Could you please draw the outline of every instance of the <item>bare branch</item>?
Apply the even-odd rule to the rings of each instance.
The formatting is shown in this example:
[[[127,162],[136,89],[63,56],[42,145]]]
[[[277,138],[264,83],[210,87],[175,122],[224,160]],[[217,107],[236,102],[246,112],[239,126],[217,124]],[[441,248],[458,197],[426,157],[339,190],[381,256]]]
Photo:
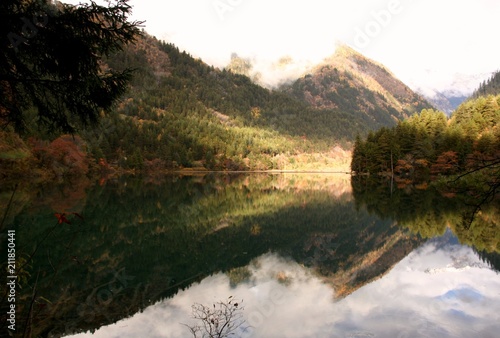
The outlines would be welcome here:
[[[245,321],[242,313],[244,309],[239,302],[233,302],[232,296],[225,301],[220,301],[211,305],[211,307],[196,303],[192,305],[192,316],[193,318],[201,321],[201,324],[195,325],[182,324],[188,327],[193,337],[208,338],[223,338],[233,336],[245,323]]]

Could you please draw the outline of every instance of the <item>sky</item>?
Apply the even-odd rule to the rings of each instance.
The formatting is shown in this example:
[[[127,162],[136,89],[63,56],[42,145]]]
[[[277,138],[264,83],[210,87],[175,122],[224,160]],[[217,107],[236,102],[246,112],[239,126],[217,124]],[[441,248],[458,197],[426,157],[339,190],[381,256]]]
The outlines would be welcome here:
[[[366,56],[383,64],[398,77],[413,88],[417,87],[444,90],[454,86],[460,90],[470,90],[478,85],[481,80],[500,68],[500,49],[495,34],[500,31],[500,0],[344,0],[340,1],[308,0],[130,0],[133,10],[132,19],[145,20],[145,30],[158,38],[175,44],[180,48],[210,64],[221,68],[229,64],[232,52],[241,57],[250,59],[266,81],[271,85],[277,82],[275,77],[296,75],[334,53],[337,43],[343,43],[349,45]],[[288,66],[288,71],[274,74],[270,66],[284,56],[292,57],[294,63]],[[74,0],[66,0],[70,3],[79,3]]]

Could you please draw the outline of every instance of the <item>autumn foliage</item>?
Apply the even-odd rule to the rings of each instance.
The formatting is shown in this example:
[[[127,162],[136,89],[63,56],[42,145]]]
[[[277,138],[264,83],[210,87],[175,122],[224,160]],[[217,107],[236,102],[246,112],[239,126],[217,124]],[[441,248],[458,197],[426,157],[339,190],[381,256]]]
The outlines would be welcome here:
[[[445,175],[453,175],[473,171],[481,168],[496,169],[500,160],[500,95],[483,97],[463,103],[453,114],[449,119],[441,112],[430,110],[425,110],[400,123],[395,128],[383,128],[375,132],[370,132],[364,141],[358,136],[354,146],[351,168],[354,173],[393,174],[397,180],[419,182]],[[493,172],[487,175],[497,175]]]
[[[459,168],[459,164],[457,152],[452,151],[448,151],[439,155],[435,162],[431,167],[431,173],[434,175],[443,174],[447,175],[456,173]]]
[[[32,151],[39,165],[52,174],[57,177],[86,175],[89,171],[89,160],[85,151],[85,145],[81,138],[78,136],[63,135],[50,143],[32,138],[29,141],[32,147]]]

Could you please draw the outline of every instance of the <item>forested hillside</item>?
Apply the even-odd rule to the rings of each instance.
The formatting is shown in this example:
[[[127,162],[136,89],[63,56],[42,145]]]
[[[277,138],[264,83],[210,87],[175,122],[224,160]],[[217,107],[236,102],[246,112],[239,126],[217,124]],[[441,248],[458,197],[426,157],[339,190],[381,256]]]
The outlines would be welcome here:
[[[183,52],[173,45],[158,41],[150,37],[146,37],[120,54],[109,59],[108,63],[112,68],[131,67],[137,69],[130,92],[125,97],[116,111],[103,120],[99,131],[85,131],[82,136],[87,140],[96,159],[102,157],[123,167],[140,169],[151,161],[156,161],[154,165],[174,169],[180,167],[193,167],[223,170],[271,169],[297,168],[300,162],[308,162],[309,158],[303,159],[300,155],[328,151],[340,143],[344,144],[352,139],[353,133],[365,133],[368,126],[363,126],[359,118],[352,118],[346,114],[315,110],[283,93],[271,91],[252,83],[248,77],[213,68]]]
[[[328,93],[328,105],[302,99],[313,88],[301,86],[302,78],[288,90],[270,90],[253,83],[248,77],[212,67],[173,46],[144,34],[133,43],[104,60],[102,69],[116,71],[134,70],[130,87],[113,109],[102,110],[98,125],[78,129],[73,142],[69,137],[59,140],[57,135],[39,128],[34,111],[26,111],[26,134],[20,136],[8,134],[12,132],[8,127],[2,135],[0,161],[10,174],[28,167],[49,168],[49,175],[63,176],[81,174],[93,169],[107,171],[111,168],[118,168],[152,171],[192,168],[218,170],[308,169],[323,169],[348,168],[350,153],[343,150],[350,148],[355,135],[365,135],[370,131],[382,126],[392,126],[399,120],[428,105],[393,77],[383,68],[357,54],[351,54],[344,61],[354,63],[373,79],[360,81],[361,73],[353,73],[351,64],[342,66],[340,59],[336,61],[341,72],[332,69],[327,85],[337,88]],[[76,157],[83,159],[79,162],[74,161]]]
[[[365,140],[357,138],[353,151],[352,170],[358,173],[377,173],[394,171],[395,175],[411,179],[426,179],[433,175],[446,175],[459,173],[468,170],[473,170],[475,166],[500,158],[500,96],[487,96],[463,103],[453,114],[449,122],[443,112],[431,110],[425,110],[400,123],[395,128],[383,128],[374,133],[370,133]]]
[[[111,68],[130,67],[138,69],[130,93],[119,107],[116,114],[111,117],[112,126],[122,125],[126,133],[100,131],[100,135],[108,135],[107,139],[95,144],[94,137],[85,137],[90,143],[96,157],[103,157],[110,161],[119,161],[125,157],[132,160],[121,165],[140,166],[141,161],[159,159],[169,168],[184,167],[204,167],[210,169],[280,169],[301,167],[297,162],[310,161],[296,156],[318,152],[324,152],[340,144],[346,145],[358,134],[364,134],[380,125],[390,125],[395,122],[393,118],[381,115],[367,121],[356,101],[356,93],[344,93],[342,101],[352,101],[351,106],[341,105],[337,108],[312,106],[285,93],[266,89],[251,82],[248,77],[209,66],[170,44],[162,42],[150,37],[146,37],[122,53],[111,58],[108,62]]]

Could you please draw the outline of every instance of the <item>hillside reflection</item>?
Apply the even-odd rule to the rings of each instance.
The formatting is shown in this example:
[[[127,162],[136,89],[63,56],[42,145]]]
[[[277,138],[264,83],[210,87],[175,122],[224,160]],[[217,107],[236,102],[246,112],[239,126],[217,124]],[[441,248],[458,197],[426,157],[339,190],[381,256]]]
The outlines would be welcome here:
[[[500,328],[498,314],[500,310],[500,296],[497,291],[500,287],[500,278],[468,248],[448,241],[454,236],[449,234],[438,240],[428,242],[398,263],[384,278],[371,283],[342,299],[335,298],[333,288],[312,270],[276,254],[266,254],[255,259],[245,268],[248,272],[245,279],[234,285],[230,273],[220,273],[210,276],[180,292],[172,298],[158,302],[141,313],[96,331],[93,335],[83,334],[74,337],[190,337],[188,330],[181,323],[192,324],[190,308],[194,302],[210,304],[221,298],[232,296],[243,299],[245,316],[250,328],[238,333],[241,337],[413,337],[421,336],[440,337],[493,337]]]
[[[316,301],[347,300],[369,283],[376,282],[397,264],[434,234],[417,231],[411,225],[411,217],[373,212],[373,205],[391,210],[402,206],[372,192],[364,194],[354,185],[354,201],[349,175],[310,174],[267,175],[209,175],[189,177],[164,177],[160,182],[123,178],[94,185],[72,183],[62,187],[39,187],[19,190],[7,225],[8,229],[17,229],[19,257],[33,257],[23,268],[27,279],[20,290],[18,300],[19,318],[27,318],[31,304],[35,304],[27,322],[32,336],[60,336],[78,332],[93,331],[143,311],[150,311],[150,305],[175,298],[178,293],[214,278],[224,278],[234,290],[252,285],[252,278],[257,278],[259,264],[265,266],[266,259],[287,266],[274,282],[288,288],[305,279],[312,280],[324,295]],[[433,205],[423,204],[415,215],[415,223],[427,230],[420,222],[427,206],[434,213]],[[66,213],[72,224],[58,224],[55,213]],[[479,250],[499,243],[495,241],[482,243]],[[492,262],[494,252],[490,251],[482,257]],[[289,285],[287,276],[295,276],[294,282]],[[455,231],[449,218],[444,223]],[[225,298],[224,286],[219,299]],[[73,211],[84,217],[72,217]],[[37,299],[31,298],[36,287]],[[10,196],[8,189],[2,196]],[[265,291],[260,299],[267,299]]]

